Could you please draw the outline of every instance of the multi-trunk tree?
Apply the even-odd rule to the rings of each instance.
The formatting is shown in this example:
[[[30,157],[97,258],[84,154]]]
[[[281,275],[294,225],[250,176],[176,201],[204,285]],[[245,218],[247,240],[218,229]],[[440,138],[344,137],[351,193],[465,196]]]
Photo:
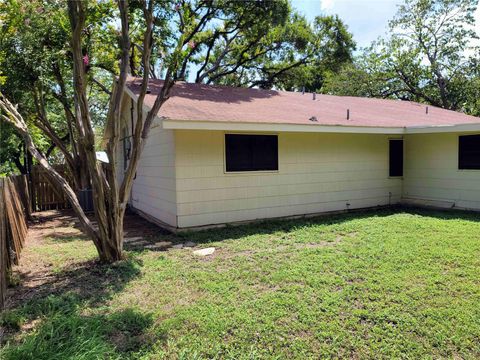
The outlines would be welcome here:
[[[316,31],[301,18],[293,14],[287,1],[239,1],[203,0],[174,2],[165,0],[136,1],[116,0],[116,9],[97,8],[110,2],[70,0],[67,11],[59,14],[68,20],[65,30],[65,43],[58,44],[66,60],[59,65],[54,55],[47,63],[49,77],[39,76],[31,93],[22,96],[20,106],[15,106],[9,99],[11,93],[0,93],[0,110],[2,120],[14,127],[37,162],[49,172],[52,181],[64,191],[87,234],[92,238],[102,261],[110,262],[122,259],[123,243],[123,220],[136,169],[154,118],[168,98],[171,90],[177,80],[182,80],[194,73],[197,82],[214,83],[223,82],[238,85],[274,86],[276,78],[288,71],[322,56],[322,47],[335,41],[337,34],[327,24],[322,31]],[[36,124],[48,138],[53,139],[52,133],[62,127],[67,134],[72,129],[71,144],[63,146],[59,140],[55,142],[64,155],[66,163],[77,151],[94,194],[95,226],[85,215],[77,199],[75,190],[51,165],[34,140],[29,120],[32,115]],[[133,135],[130,160],[121,182],[117,177],[115,157],[120,139],[120,111],[129,72],[142,78],[137,107],[138,113]],[[100,166],[96,158],[95,125],[98,117],[110,132],[106,148],[110,163],[106,166]],[[150,78],[159,77],[164,79],[163,86],[150,110],[145,115],[142,111]],[[95,66],[116,74],[114,85],[110,88],[97,78],[91,69]],[[49,120],[49,105],[54,98],[64,111],[63,123],[57,124]],[[107,110],[98,110],[96,98],[89,95],[93,86],[110,95]],[[96,39],[99,54],[115,54],[105,59],[118,59],[118,63],[108,66],[95,60],[92,42]],[[115,46],[113,52],[101,51],[110,40]],[[35,105],[26,107],[23,103],[24,96]],[[114,30],[97,34],[105,29]],[[103,35],[104,41],[98,42]]]
[[[72,76],[72,60],[69,42],[70,30],[68,15],[62,3],[51,1],[33,0],[26,2],[7,0],[0,4],[0,70],[2,79],[0,84],[3,94],[13,102],[18,104],[39,149],[51,163],[64,163],[71,174],[74,190],[89,188],[90,183],[84,154],[77,141],[79,134],[74,117],[74,106]],[[112,19],[113,4],[101,3],[90,7],[88,14],[89,22],[93,24],[86,29],[84,51],[96,60],[89,64],[88,73],[91,84],[89,91],[89,98],[92,104],[93,122],[101,124],[105,108],[108,103],[108,94],[112,77],[109,73],[114,71],[116,54],[115,45],[104,49],[98,45],[109,37],[113,39],[114,31],[106,26]],[[12,135],[8,142],[17,145],[1,154],[6,160],[10,157],[21,173],[25,169],[19,158],[24,156],[21,150],[24,144]]]

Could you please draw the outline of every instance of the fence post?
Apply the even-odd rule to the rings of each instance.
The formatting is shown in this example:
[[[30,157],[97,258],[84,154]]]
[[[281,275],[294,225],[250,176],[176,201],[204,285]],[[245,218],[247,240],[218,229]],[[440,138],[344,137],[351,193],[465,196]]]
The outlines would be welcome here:
[[[4,193],[5,187],[4,179],[0,178],[0,310],[3,309],[5,301],[6,296],[7,284],[7,272],[8,254],[6,234],[6,222],[5,199]]]
[[[27,165],[27,179],[29,192],[30,200],[31,213],[36,212],[37,210],[36,199],[36,195],[35,191],[36,191],[34,184],[34,173],[33,175],[34,169],[33,164],[32,157],[29,151],[26,151]]]
[[[12,180],[9,178],[4,179],[4,187],[6,215],[10,231],[8,232],[7,239],[7,247],[14,251],[13,262],[14,264],[18,265],[21,251],[24,245],[26,236],[28,231],[25,214],[17,191]]]

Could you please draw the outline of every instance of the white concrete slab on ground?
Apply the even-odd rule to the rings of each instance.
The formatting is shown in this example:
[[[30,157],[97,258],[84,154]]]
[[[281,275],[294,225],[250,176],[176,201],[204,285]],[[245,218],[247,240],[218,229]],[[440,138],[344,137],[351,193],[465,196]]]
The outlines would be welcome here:
[[[193,252],[194,255],[201,256],[207,256],[213,254],[215,252],[215,248],[211,247],[210,248],[206,248],[194,251]]]

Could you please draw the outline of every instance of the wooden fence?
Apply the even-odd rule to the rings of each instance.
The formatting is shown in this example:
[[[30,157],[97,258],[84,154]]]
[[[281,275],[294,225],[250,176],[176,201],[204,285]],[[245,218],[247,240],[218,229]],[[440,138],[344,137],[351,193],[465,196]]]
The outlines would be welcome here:
[[[13,264],[18,265],[20,255],[24,245],[28,229],[27,226],[27,221],[31,219],[32,212],[46,210],[57,210],[69,208],[70,206],[62,191],[53,186],[50,182],[45,171],[39,166],[34,166],[29,175],[12,176],[7,178],[0,178],[0,310],[4,307],[7,289],[11,270]],[[72,181],[64,166],[57,166],[54,168],[72,184]]]
[[[27,221],[31,219],[32,212],[46,210],[61,209],[65,209],[70,207],[63,193],[50,183],[46,173],[41,167],[37,166],[32,168],[30,176],[26,175],[13,176],[6,178],[0,178],[0,310],[4,307],[10,272],[13,264],[18,265],[20,255],[24,245],[28,229],[27,226]],[[57,171],[71,181],[63,166],[56,166]]]
[[[18,194],[19,199],[23,207],[25,216],[27,220],[30,220],[33,209],[31,199],[31,193],[29,181],[27,175],[19,175],[15,176],[8,177],[13,183]]]
[[[62,191],[50,183],[47,172],[41,166],[36,166],[32,168],[31,175],[31,202],[33,206],[33,211],[53,210],[57,210],[70,208],[70,204]],[[67,179],[71,183],[70,177],[66,171],[64,166],[55,166],[55,170]]]
[[[0,310],[3,309],[6,296],[6,292],[8,283],[7,275],[9,266],[8,265],[10,257],[9,258],[7,243],[6,215],[6,208],[4,196],[4,180],[0,178]]]
[[[8,178],[0,179],[0,310],[4,306],[10,271],[13,264],[18,264],[21,252],[24,245],[28,229],[27,226],[27,217],[29,216],[31,207],[29,199],[28,183],[25,175]]]

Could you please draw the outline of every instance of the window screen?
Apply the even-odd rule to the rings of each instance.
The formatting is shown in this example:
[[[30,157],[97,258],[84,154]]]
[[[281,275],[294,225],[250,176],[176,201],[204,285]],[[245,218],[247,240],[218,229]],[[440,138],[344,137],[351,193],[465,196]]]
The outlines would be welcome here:
[[[480,169],[480,135],[470,135],[466,136],[459,136],[459,169]]]
[[[254,135],[232,134],[225,134],[226,163],[226,172],[247,171],[278,170],[278,139],[277,135]]]
[[[389,176],[396,177],[403,176],[403,139],[393,139],[389,141]]]

